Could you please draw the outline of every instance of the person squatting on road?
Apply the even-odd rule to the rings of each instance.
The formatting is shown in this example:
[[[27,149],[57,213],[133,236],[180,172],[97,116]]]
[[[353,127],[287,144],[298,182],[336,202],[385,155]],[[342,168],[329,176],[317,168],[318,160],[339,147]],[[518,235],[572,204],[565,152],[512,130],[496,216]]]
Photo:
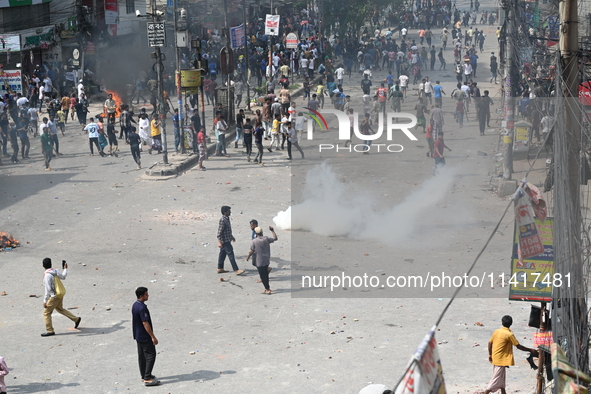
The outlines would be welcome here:
[[[52,314],[54,310],[72,320],[75,324],[75,328],[78,328],[82,317],[77,317],[67,310],[63,308],[63,299],[66,293],[65,288],[61,282],[61,281],[66,279],[68,266],[66,262],[62,260],[62,274],[52,268],[52,262],[50,258],[44,258],[42,263],[45,270],[43,281],[45,289],[44,303],[43,304],[44,310],[43,315],[46,328],[46,332],[40,335],[44,337],[56,335],[52,323]]]
[[[236,241],[232,234],[232,230],[230,220],[229,218],[231,214],[231,207],[227,206],[222,206],[221,209],[222,216],[219,221],[219,225],[217,234],[218,246],[220,249],[218,260],[218,273],[225,273],[229,271],[224,270],[224,263],[227,255],[234,271],[238,275],[244,274],[244,271],[239,269],[235,259],[232,243]]]
[[[256,266],[265,289],[263,294],[272,294],[269,284],[269,273],[271,272],[270,263],[270,244],[278,240],[278,238],[272,226],[268,226],[273,235],[273,238],[263,236],[263,229],[257,226],[254,230],[256,237],[252,241],[250,250],[246,260],[248,261],[251,256],[256,253]]]
[[[138,287],[135,292],[137,299],[132,308],[132,321],[133,339],[137,342],[138,360],[142,382],[147,386],[156,386],[160,383],[152,373],[156,358],[156,345],[158,345],[158,340],[154,334],[150,313],[145,303],[149,298],[148,288],[144,287]]]

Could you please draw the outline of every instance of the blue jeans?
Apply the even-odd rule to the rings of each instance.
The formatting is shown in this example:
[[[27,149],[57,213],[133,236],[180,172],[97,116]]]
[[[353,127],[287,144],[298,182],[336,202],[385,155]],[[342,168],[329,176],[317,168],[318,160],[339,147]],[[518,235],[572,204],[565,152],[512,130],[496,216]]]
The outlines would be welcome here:
[[[227,155],[226,149],[225,134],[219,134],[218,137],[218,141],[216,149],[218,153],[219,154]]]
[[[238,143],[241,141],[239,140],[243,140],[243,129],[238,127],[236,127],[236,137],[235,142]],[[244,146],[244,141],[242,141],[242,145]]]
[[[225,260],[227,256],[230,261],[233,270],[237,272],[238,268],[235,258],[233,248],[231,242],[223,243],[219,253],[218,262],[218,269],[223,269]]]
[[[174,130],[174,142],[175,150],[176,152],[179,148],[180,142],[180,131],[178,127],[174,127],[173,132]]]

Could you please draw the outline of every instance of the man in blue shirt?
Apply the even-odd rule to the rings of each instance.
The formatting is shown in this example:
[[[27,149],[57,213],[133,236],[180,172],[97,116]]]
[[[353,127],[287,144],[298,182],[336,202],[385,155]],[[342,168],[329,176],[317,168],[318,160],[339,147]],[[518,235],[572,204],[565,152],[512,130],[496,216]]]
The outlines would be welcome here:
[[[470,61],[473,71],[473,75],[472,75],[475,79],[476,75],[476,74],[478,55],[475,54],[477,53],[473,53],[470,57]]]
[[[440,108],[442,107],[442,94],[444,95],[446,94],[440,84],[440,81],[436,81],[436,83],[433,87],[435,102],[436,106],[438,103]]]
[[[172,117],[174,136],[174,140],[175,152],[179,152],[179,146],[181,142],[180,137],[179,118],[180,120],[178,108],[177,108],[175,109],[174,110],[174,114]]]
[[[390,70],[386,78],[386,82],[388,86],[388,90],[389,92],[394,84],[394,79],[392,75]]]
[[[158,341],[153,332],[153,327],[149,311],[145,303],[149,298],[148,289],[145,287],[138,287],[135,291],[138,300],[132,305],[132,320],[133,336],[137,343],[138,357],[140,372],[142,376],[142,380],[146,386],[155,386],[160,383],[152,373],[156,357],[156,346]]]

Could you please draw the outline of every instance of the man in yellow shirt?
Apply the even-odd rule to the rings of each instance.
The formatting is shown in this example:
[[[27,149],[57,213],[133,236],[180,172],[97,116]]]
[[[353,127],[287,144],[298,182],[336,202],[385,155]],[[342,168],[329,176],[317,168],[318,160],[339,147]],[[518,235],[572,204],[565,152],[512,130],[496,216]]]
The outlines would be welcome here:
[[[160,123],[158,119],[158,115],[154,113],[153,118],[153,119],[150,124],[151,126],[151,135],[153,144],[151,149],[149,149],[149,153],[151,154],[152,149],[157,151],[160,154],[162,150]]]
[[[506,369],[510,366],[514,366],[513,346],[520,350],[536,354],[536,350],[525,347],[519,344],[519,343],[510,329],[512,322],[512,317],[506,314],[502,319],[502,328],[495,330],[490,339],[488,345],[489,361],[494,367],[493,377],[489,383],[484,393],[487,394],[501,390],[501,394],[506,394],[505,388],[506,382]]]

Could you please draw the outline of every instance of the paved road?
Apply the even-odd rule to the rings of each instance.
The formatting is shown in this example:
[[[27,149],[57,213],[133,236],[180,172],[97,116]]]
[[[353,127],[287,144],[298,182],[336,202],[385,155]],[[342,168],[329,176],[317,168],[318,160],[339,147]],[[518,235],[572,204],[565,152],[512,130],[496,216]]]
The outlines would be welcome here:
[[[393,222],[379,219],[432,178],[432,160],[425,156],[426,145],[420,132],[418,142],[405,141],[403,153],[366,155],[320,154],[316,144],[334,141],[334,133],[318,133],[318,140],[303,142],[307,160],[287,162],[283,153],[266,154],[264,167],[247,162],[241,153],[231,148],[232,157],[207,161],[207,172],[192,171],[167,182],[143,181],[125,147],[119,158],[88,157],[86,140],[75,125],[68,124],[67,135],[60,139],[64,156],[52,162],[52,172],[44,171],[38,142],[34,142],[30,161],[1,168],[0,224],[22,242],[22,248],[0,254],[0,298],[0,337],[4,338],[1,352],[12,369],[6,380],[11,393],[117,393],[218,393],[239,389],[243,392],[354,393],[371,381],[394,385],[417,345],[433,324],[448,298],[423,293],[424,298],[380,298],[380,293],[350,289],[327,296],[326,291],[306,291],[292,284],[292,268],[318,268],[318,272],[369,272],[377,275],[429,270],[463,274],[507,204],[489,191],[498,129],[479,137],[475,121],[456,131],[449,113],[446,118],[446,142],[454,151],[447,155],[448,167],[456,169],[452,183],[437,196],[414,195],[398,214],[414,213]],[[336,187],[344,187],[344,196],[353,200],[346,210],[367,204],[368,216],[384,234],[403,234],[381,242],[371,238],[321,236],[322,228],[311,232],[278,231],[279,241],[273,247],[272,296],[264,296],[254,268],[242,261],[247,276],[217,275],[215,237],[220,205],[232,205],[236,252],[243,261],[249,248],[249,220],[256,217],[265,229],[279,212],[302,200],[305,172],[324,174],[314,167],[326,161],[338,176],[327,190],[332,197]],[[465,393],[483,389],[490,376],[485,343],[505,313],[514,314],[516,336],[528,346],[533,330],[525,327],[528,304],[506,302],[507,290],[497,286],[462,292],[467,297],[456,301],[439,328],[440,353],[449,391]],[[143,285],[151,289],[149,304],[159,342],[155,373],[163,382],[162,387],[147,389],[140,384],[130,319],[135,287]],[[65,306],[83,318],[80,330],[73,330],[69,321],[58,315],[53,320],[58,335],[42,339],[42,258],[66,259],[70,265]],[[508,273],[512,225],[507,219],[482,259],[476,273]],[[520,356],[509,374],[510,389],[531,389],[535,379]],[[359,76],[354,76],[347,89],[359,109]],[[431,74],[432,81],[440,77],[448,94],[452,89],[452,72]],[[356,224],[370,228],[374,223],[363,218]],[[157,160],[156,156],[143,155],[145,165]],[[410,111],[415,102],[408,100],[402,110]],[[445,110],[451,109],[451,99],[446,99]]]

